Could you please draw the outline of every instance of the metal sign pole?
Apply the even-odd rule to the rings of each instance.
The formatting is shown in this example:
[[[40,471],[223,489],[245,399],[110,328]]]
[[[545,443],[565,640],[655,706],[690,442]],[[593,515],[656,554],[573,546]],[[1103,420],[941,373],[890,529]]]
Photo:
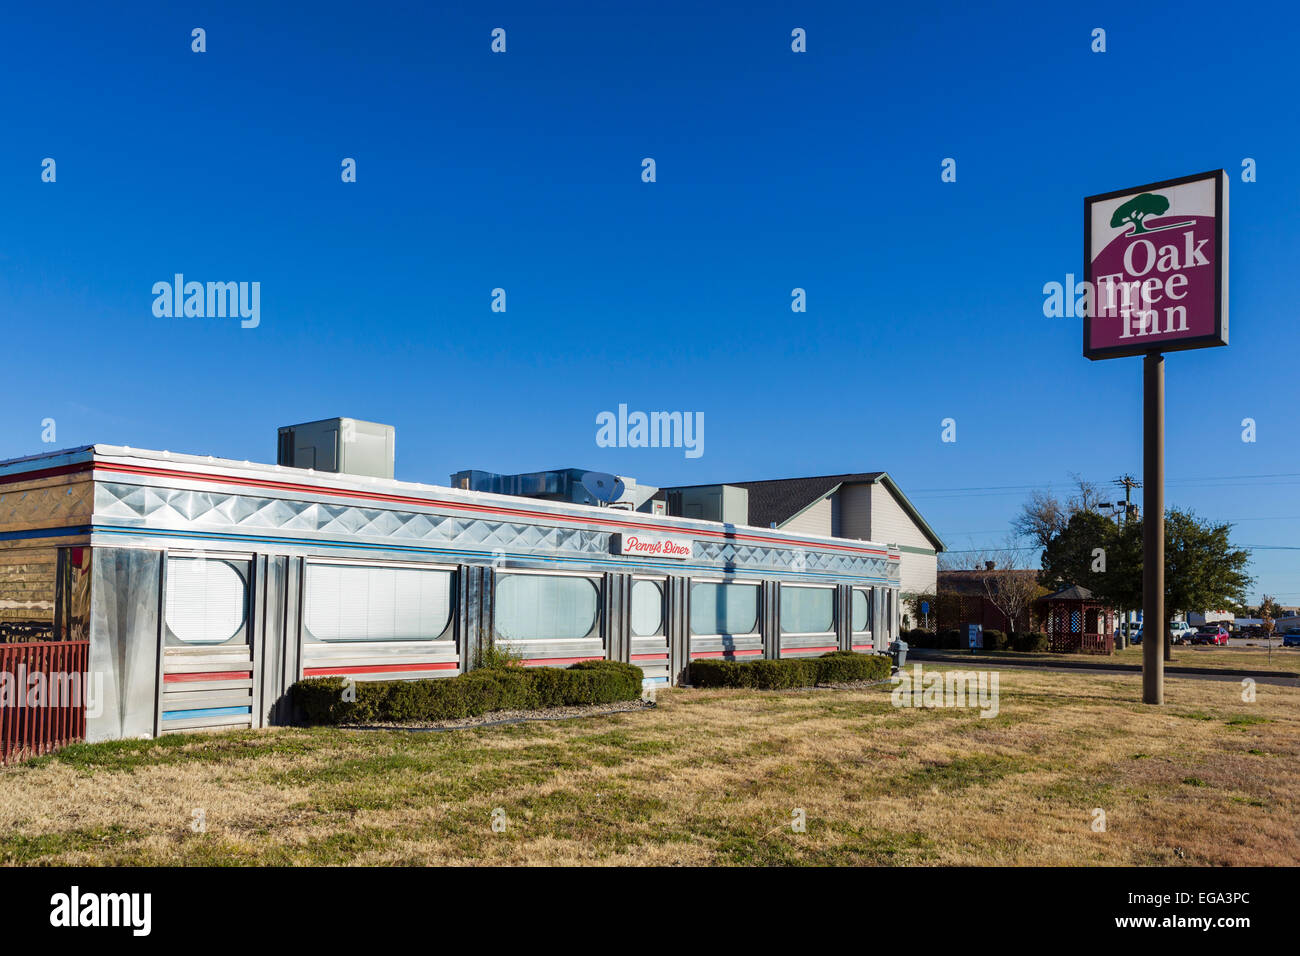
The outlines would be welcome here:
[[[1164,358],[1158,351],[1144,355],[1144,500],[1143,533],[1144,546],[1143,579],[1143,702],[1150,704],[1164,704],[1164,640],[1166,627],[1164,601],[1164,476],[1165,389]]]

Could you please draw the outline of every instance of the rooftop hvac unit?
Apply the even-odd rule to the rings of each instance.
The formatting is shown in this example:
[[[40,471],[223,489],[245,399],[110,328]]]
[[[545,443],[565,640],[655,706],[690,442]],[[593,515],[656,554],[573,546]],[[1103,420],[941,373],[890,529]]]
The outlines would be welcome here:
[[[395,447],[395,431],[393,426],[346,418],[333,418],[280,428],[277,461],[282,466],[390,479],[394,477]]]

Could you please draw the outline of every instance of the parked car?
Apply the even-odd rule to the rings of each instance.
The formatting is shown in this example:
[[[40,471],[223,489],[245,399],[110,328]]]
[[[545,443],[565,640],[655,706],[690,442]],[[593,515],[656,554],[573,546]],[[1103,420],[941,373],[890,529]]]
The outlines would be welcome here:
[[[1208,624],[1197,628],[1190,637],[1190,643],[1197,645],[1227,645],[1229,641],[1229,632],[1222,624]]]
[[[1182,644],[1187,642],[1195,632],[1185,621],[1170,622],[1171,644]],[[1135,625],[1129,637],[1129,642],[1134,645],[1141,645],[1143,636],[1143,628],[1140,623]],[[1218,625],[1207,625],[1212,627]]]
[[[1294,627],[1286,629],[1288,630],[1282,635],[1282,646],[1287,647],[1300,647],[1300,628]]]

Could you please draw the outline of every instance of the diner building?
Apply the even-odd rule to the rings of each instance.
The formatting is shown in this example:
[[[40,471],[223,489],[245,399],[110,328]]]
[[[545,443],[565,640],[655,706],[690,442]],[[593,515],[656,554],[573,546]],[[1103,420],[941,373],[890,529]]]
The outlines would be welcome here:
[[[337,435],[367,434],[376,475],[95,445],[0,462],[0,642],[88,642],[87,686],[95,688],[84,731],[89,740],[153,736],[173,730],[282,724],[293,720],[287,689],[302,677],[334,675],[370,680],[447,677],[466,671],[490,641],[506,646],[529,666],[563,666],[586,659],[614,659],[638,665],[648,686],[678,683],[693,659],[755,660],[882,649],[899,631],[899,548],[787,527],[776,529],[399,481],[391,477],[392,436],[342,419]],[[281,459],[303,460],[302,436],[281,435]]]

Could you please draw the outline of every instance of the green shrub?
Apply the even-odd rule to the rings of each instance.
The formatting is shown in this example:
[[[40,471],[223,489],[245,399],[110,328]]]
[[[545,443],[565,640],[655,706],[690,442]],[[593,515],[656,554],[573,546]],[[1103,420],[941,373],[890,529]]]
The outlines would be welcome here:
[[[690,681],[694,686],[706,688],[717,687],[729,687],[736,688],[753,686],[753,670],[738,662],[718,660],[699,660],[690,662]]]
[[[933,632],[927,631],[921,628],[916,628],[902,634],[903,639],[910,647],[923,648],[934,648],[938,646],[937,635]]]
[[[474,669],[499,669],[514,666],[523,666],[523,655],[502,644],[494,641],[479,649],[477,660],[474,665]]]
[[[817,658],[771,660],[740,662],[713,660],[701,660],[690,662],[690,680],[693,685],[702,688],[729,688],[786,689],[828,684],[888,679],[892,669],[892,660],[888,656],[844,651],[835,651]]]
[[[1018,634],[1014,649],[1023,652],[1043,652],[1048,650],[1049,642],[1046,634],[1039,632]]]
[[[948,650],[961,649],[964,645],[962,631],[955,629],[951,629],[941,632],[938,636],[938,648]]]
[[[892,671],[892,657],[881,654],[863,654],[847,651],[835,651],[809,662],[818,665],[817,684],[823,684],[883,680],[888,678]]]
[[[308,724],[328,724],[460,719],[501,710],[528,709],[633,700],[642,696],[642,669],[626,663],[600,660],[580,662],[566,668],[504,666],[476,669],[457,677],[437,679],[355,682],[355,701],[344,700],[345,679],[340,677],[307,678],[294,684],[290,694]]]
[[[989,650],[1003,650],[1007,648],[1008,642],[1007,635],[999,629],[985,629],[983,632],[983,648]]]

